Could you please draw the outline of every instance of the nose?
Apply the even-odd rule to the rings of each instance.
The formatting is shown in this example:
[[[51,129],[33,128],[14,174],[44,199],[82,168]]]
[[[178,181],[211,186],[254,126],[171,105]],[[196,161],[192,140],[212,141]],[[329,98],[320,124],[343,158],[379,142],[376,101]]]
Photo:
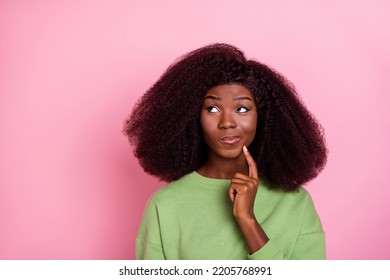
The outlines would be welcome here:
[[[220,115],[219,125],[217,126],[221,129],[235,128],[237,125],[235,120],[233,114],[232,114],[228,112],[225,112]]]

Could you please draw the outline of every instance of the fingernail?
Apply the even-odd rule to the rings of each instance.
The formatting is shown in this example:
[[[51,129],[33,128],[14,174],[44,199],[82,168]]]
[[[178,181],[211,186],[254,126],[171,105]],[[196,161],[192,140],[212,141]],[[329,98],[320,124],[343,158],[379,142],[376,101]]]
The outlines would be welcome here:
[[[244,144],[243,149],[245,152],[248,152],[248,150],[246,146]]]

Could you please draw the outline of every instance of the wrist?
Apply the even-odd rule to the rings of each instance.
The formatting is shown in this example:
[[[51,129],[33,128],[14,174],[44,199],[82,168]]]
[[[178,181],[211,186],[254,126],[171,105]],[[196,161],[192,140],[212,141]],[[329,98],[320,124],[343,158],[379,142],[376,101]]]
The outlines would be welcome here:
[[[249,213],[245,215],[242,215],[236,216],[236,219],[241,226],[246,225],[248,226],[257,224],[257,220],[253,213]]]

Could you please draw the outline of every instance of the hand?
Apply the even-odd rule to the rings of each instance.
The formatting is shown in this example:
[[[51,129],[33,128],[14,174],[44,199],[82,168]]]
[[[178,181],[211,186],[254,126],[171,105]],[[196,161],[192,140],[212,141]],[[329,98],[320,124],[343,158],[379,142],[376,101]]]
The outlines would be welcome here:
[[[233,203],[233,213],[237,220],[244,220],[251,219],[255,218],[253,210],[254,204],[259,183],[257,168],[256,163],[250,154],[247,148],[244,145],[243,152],[248,164],[249,168],[249,176],[240,173],[236,173],[234,177],[232,178],[230,187],[229,192],[230,197]]]

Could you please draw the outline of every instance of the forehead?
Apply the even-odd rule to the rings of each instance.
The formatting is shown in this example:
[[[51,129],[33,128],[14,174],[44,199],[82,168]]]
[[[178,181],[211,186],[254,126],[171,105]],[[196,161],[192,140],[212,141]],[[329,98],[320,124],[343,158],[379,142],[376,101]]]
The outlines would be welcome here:
[[[228,84],[224,85],[221,85],[213,87],[206,92],[205,96],[210,95],[217,96],[223,98],[242,96],[253,97],[251,92],[245,87],[241,85],[237,84]]]

